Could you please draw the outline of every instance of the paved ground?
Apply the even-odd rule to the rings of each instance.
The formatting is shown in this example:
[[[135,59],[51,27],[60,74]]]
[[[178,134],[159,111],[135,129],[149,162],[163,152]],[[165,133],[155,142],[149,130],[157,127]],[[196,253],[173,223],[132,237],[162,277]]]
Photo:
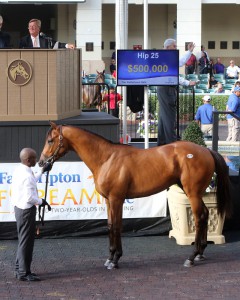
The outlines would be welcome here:
[[[135,299],[139,300],[158,299],[221,299],[234,300],[240,299],[240,232],[225,232],[226,244],[220,245],[209,244],[206,251],[207,260],[198,264],[192,268],[184,268],[183,263],[191,250],[192,246],[178,246],[174,239],[170,239],[166,236],[140,237],[123,237],[123,243],[124,255],[121,261],[119,269],[110,271],[102,267],[108,252],[108,237],[64,239],[36,239],[33,269],[41,278],[42,282],[20,282],[13,278],[13,267],[17,240],[0,240],[0,300],[34,299],[40,300],[56,300],[97,299],[106,300]]]

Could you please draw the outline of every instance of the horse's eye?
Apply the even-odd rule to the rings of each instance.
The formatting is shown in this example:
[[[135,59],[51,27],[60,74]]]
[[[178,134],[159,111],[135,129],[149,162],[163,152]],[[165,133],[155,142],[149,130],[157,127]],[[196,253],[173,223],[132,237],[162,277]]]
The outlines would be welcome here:
[[[48,139],[48,144],[51,145],[53,144],[53,139]]]

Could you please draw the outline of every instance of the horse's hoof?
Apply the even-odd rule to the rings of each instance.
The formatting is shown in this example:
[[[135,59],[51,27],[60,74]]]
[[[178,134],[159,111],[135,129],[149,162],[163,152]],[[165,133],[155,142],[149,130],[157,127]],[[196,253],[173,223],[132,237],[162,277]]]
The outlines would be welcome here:
[[[108,266],[113,262],[110,260],[108,258],[104,264],[104,266],[108,268]]]
[[[107,268],[108,270],[117,269],[118,269],[118,264],[116,264],[112,262],[111,261]]]
[[[200,255],[200,254],[196,256],[194,260],[197,261],[203,261],[207,258],[203,255]]]
[[[194,266],[194,262],[188,259],[184,262],[184,267],[193,267]]]

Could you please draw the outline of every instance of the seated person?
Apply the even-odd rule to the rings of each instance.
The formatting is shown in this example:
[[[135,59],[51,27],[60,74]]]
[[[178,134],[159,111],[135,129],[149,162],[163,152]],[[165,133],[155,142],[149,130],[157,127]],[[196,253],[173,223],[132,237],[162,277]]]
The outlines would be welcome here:
[[[224,74],[224,71],[225,67],[221,62],[221,60],[218,56],[216,64],[214,64],[214,73],[217,74]]]
[[[3,22],[3,18],[0,14],[0,48],[9,48],[10,46],[10,35],[6,32],[2,30]]]
[[[218,82],[212,75],[209,79],[208,86],[208,88],[212,88],[216,86],[218,83]]]
[[[231,91],[233,93],[234,92],[234,88],[238,86],[239,88],[240,86],[240,82],[238,79],[233,86],[233,87]]]
[[[54,48],[56,42],[49,38],[44,37],[44,35],[41,35],[40,31],[41,27],[41,20],[37,19],[33,19],[29,21],[28,25],[29,33],[28,35],[23,37],[20,41],[19,48]],[[73,49],[76,47],[72,44],[62,43],[58,42],[57,46],[59,47],[57,48],[66,48]]]
[[[222,83],[218,83],[216,88],[214,92],[215,93],[225,93],[225,91],[224,91]]]
[[[236,66],[234,61],[232,60],[231,59],[230,64],[227,68],[226,71],[226,78],[229,79],[238,79],[240,71],[240,68],[237,66]]]

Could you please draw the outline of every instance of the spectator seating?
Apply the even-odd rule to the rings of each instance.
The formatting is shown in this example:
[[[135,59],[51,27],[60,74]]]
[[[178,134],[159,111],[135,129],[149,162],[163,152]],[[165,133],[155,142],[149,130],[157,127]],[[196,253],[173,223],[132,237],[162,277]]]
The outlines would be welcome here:
[[[96,79],[97,75],[98,74],[88,74],[87,77],[89,79]]]
[[[209,78],[202,78],[201,80],[200,78],[200,83],[203,84],[208,84],[209,80]]]
[[[209,80],[209,74],[189,74],[185,76],[184,74],[179,74],[179,76],[184,77],[188,80],[196,81],[200,81],[199,82],[195,87],[195,93],[214,93],[215,91],[215,87],[209,88],[208,82]],[[224,78],[224,74],[214,74],[214,76],[215,80],[223,84],[223,89],[226,90],[227,95],[232,89],[234,85],[237,80],[235,79],[226,79]],[[184,87],[180,86],[179,91],[182,92],[188,92],[192,90],[188,87]]]
[[[112,77],[111,79],[107,78],[106,80],[106,77],[104,82],[109,85],[113,84],[112,83]]]
[[[106,73],[104,74],[105,78],[106,79],[112,79],[112,75],[108,73]]]
[[[233,84],[231,85],[236,84],[234,83],[238,80],[236,79],[226,79],[226,84]]]
[[[209,93],[215,93],[215,89],[213,88],[209,89],[206,91]]]
[[[226,80],[224,79],[218,79],[220,80],[216,80],[224,85],[226,82]]]
[[[199,74],[199,80],[205,79],[209,79],[209,74]]]
[[[214,79],[218,81],[218,82],[222,82],[223,79],[224,81],[224,74],[214,74]]]
[[[202,94],[206,92],[202,89],[195,88],[195,93],[201,93]]]
[[[202,83],[198,83],[200,84],[197,84],[196,88],[197,86],[197,89],[208,90],[208,84]]]
[[[198,79],[198,74],[189,74],[187,75],[186,76],[187,81],[188,80],[197,81]]]
[[[87,77],[83,78],[82,79],[82,83],[86,83],[84,84],[88,83],[88,81]]]
[[[232,89],[234,85],[235,84],[230,84],[228,83],[227,85],[227,83],[223,86],[224,90],[232,90]]]
[[[89,74],[84,77],[82,77],[82,83],[86,84],[89,83],[94,83],[97,76],[97,74]],[[111,74],[105,74],[105,83],[109,85],[113,85],[116,86],[116,79],[113,78]]]

